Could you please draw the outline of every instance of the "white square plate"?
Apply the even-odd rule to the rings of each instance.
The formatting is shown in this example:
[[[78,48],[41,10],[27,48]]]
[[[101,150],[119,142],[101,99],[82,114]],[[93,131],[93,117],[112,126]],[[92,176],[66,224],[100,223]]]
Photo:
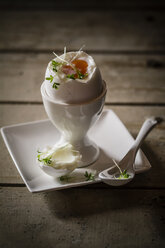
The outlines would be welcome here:
[[[44,173],[39,167],[36,160],[37,154],[37,150],[43,148],[48,145],[53,146],[61,136],[58,131],[49,120],[40,121],[9,126],[3,127],[1,130],[2,135],[9,152],[22,178],[30,192],[36,192],[61,189],[79,186],[99,182],[101,181],[97,176],[99,172],[111,166],[112,166],[112,158],[117,161],[121,160],[133,143],[134,139],[120,120],[112,110],[105,110],[99,119],[89,132],[89,136],[100,148],[100,155],[98,160],[93,164],[85,168],[76,169],[72,174],[73,177],[67,182],[61,182],[58,177],[56,178],[51,177]],[[136,158],[134,168],[137,173],[143,172],[151,168],[151,165],[143,153],[139,151]],[[84,175],[85,171],[96,173],[95,180],[93,181],[86,181]]]

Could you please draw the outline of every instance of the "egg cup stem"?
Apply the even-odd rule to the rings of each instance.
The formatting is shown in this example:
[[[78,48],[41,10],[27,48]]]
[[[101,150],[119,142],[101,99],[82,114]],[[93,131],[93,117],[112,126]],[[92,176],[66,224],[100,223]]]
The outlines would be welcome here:
[[[96,161],[99,155],[99,149],[95,143],[89,139],[88,134],[89,130],[99,118],[103,109],[105,100],[106,92],[106,84],[107,83],[103,82],[103,88],[102,92],[99,97],[95,98],[90,101],[79,104],[62,104],[55,101],[47,96],[44,83],[42,84],[41,89],[41,93],[45,109],[48,116],[51,121],[59,131],[61,135],[60,143],[65,143],[67,142],[73,145],[75,149],[79,151],[82,156],[82,161],[79,167],[84,167],[89,165]]]

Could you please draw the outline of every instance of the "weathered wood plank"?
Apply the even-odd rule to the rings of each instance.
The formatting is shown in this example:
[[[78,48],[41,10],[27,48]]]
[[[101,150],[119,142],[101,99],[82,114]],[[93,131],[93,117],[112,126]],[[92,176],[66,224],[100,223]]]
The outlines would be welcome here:
[[[164,27],[165,17],[164,12],[140,11],[100,11],[97,12],[85,10],[81,12],[77,11],[28,11],[10,11],[1,12],[0,21],[1,19],[0,45],[0,49],[10,50],[14,49],[19,50],[53,50],[62,49],[65,45],[70,49],[76,49],[81,48],[82,44],[86,44],[87,49],[91,50],[112,51],[151,51],[149,50],[159,51],[164,50],[165,44],[165,31]]]
[[[164,231],[165,225],[164,216],[165,190],[138,190],[86,189],[81,188],[38,194],[29,194],[26,189],[17,187],[7,188],[5,187],[0,189],[0,214],[1,218],[0,225],[0,246],[5,248],[22,247],[49,247],[66,248],[70,247],[74,248],[78,247],[83,248],[117,247],[133,247],[138,248],[143,247],[160,248],[164,248]]]
[[[71,0],[69,2],[65,0],[61,1],[62,2],[58,1],[46,0],[48,1],[42,0],[31,0],[27,1],[15,0],[14,2],[11,0],[1,0],[0,3],[1,9],[6,10],[30,9],[39,10],[53,10],[61,9],[64,10],[72,10],[77,9],[80,11],[86,9],[94,10],[99,9],[106,9],[104,10],[111,9],[119,9],[126,10],[130,9],[143,10],[143,9],[162,10],[162,9],[165,5],[163,0],[157,0],[155,3],[155,0],[147,0],[143,1],[135,0],[134,1],[130,0],[118,0],[114,1],[104,0],[100,1],[90,0],[85,0],[81,1]]]
[[[116,102],[121,103],[128,103],[132,102],[141,103],[165,103],[165,60],[165,56],[133,55],[110,55],[106,54],[102,55],[91,54],[100,68],[104,79],[107,83],[108,89],[106,101],[112,103]],[[0,67],[0,73],[1,77],[0,82],[0,101],[41,101],[40,86],[43,81],[46,68],[49,61],[53,58],[52,54],[14,54],[8,53],[10,54],[1,54]]]
[[[165,187],[164,176],[165,152],[165,123],[160,124],[147,138],[142,149],[147,156],[152,166],[151,170],[141,175],[137,175],[134,181],[127,186],[130,187],[144,187],[148,188],[153,187]],[[6,105],[4,104],[0,106],[0,125],[2,126],[25,122],[48,118],[47,117],[44,110],[44,108],[42,105]],[[165,118],[165,107],[111,107],[123,122],[131,133],[136,137],[138,131],[145,118],[151,116],[161,116]],[[0,138],[0,148],[1,146],[0,155],[0,183],[23,183],[21,178],[18,173],[1,137]],[[100,184],[93,187],[101,187],[104,186]]]

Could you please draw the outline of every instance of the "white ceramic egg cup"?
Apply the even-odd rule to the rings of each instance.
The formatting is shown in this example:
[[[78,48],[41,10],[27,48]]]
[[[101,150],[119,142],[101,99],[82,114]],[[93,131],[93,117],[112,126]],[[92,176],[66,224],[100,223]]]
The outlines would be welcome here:
[[[79,167],[84,167],[89,165],[93,163],[98,159],[99,153],[99,149],[97,145],[92,141],[88,137],[88,132],[89,130],[100,116],[104,105],[106,93],[107,91],[106,84],[103,80],[103,90],[99,97],[87,102],[78,104],[73,104],[59,103],[55,101],[47,95],[44,82],[41,86],[41,93],[45,109],[48,116],[51,121],[59,131],[61,133],[61,137],[58,142],[58,144],[64,144],[67,142],[71,143],[75,148],[75,149],[79,151],[82,156],[82,160]]]

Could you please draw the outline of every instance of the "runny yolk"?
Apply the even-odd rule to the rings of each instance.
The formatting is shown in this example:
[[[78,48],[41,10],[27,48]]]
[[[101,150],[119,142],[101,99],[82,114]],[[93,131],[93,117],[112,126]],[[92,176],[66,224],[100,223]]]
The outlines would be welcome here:
[[[88,65],[86,61],[82,60],[77,60],[79,59],[75,60],[71,63],[74,64],[77,69],[83,74],[86,74],[87,73],[87,69]]]
[[[72,60],[72,64],[76,67],[74,68],[79,71],[81,74],[85,75],[87,72],[88,63],[86,61],[77,59],[73,61]],[[78,75],[77,72],[69,65],[64,65],[62,68],[62,70],[66,75],[71,74],[73,74],[77,79]]]

